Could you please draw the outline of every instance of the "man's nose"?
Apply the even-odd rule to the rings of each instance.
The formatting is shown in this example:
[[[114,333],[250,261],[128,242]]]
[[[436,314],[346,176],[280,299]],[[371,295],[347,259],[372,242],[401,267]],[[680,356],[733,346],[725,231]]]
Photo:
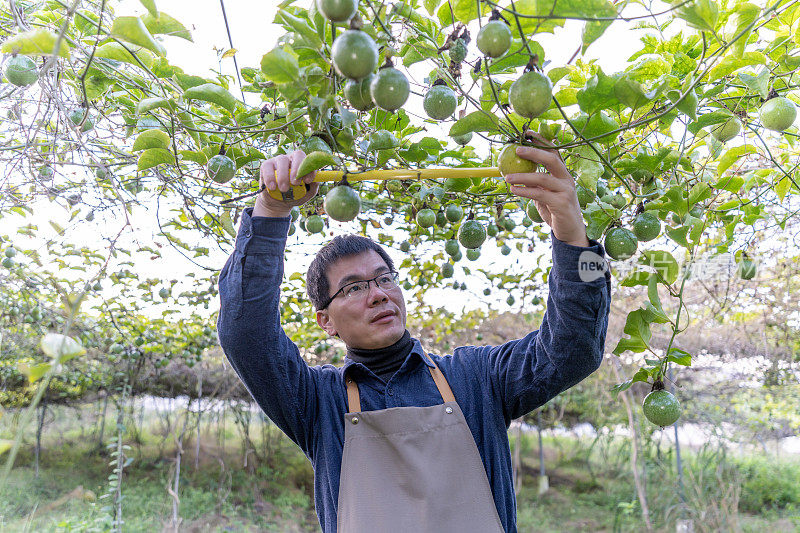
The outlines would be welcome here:
[[[380,287],[376,282],[371,282],[369,286],[368,293],[368,300],[370,304],[374,304],[379,302],[388,300],[388,296],[385,290]],[[373,287],[377,292],[373,293]]]

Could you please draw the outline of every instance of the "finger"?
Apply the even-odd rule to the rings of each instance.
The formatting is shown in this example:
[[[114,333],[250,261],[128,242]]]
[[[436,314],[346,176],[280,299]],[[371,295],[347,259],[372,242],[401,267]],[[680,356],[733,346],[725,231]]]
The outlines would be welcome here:
[[[275,162],[276,172],[275,180],[276,179],[278,189],[283,192],[289,191],[290,186],[289,181],[289,177],[291,158],[284,155],[278,157]]]
[[[516,154],[522,158],[542,164],[555,177],[561,179],[573,179],[560,156],[557,152],[543,149],[525,146],[516,147]]]
[[[306,176],[302,177],[302,181],[307,184],[309,184],[313,183],[315,178],[317,174],[317,170],[305,175]]]
[[[270,190],[277,190],[277,184],[275,178],[275,170],[274,159],[262,161],[261,167],[260,180],[262,184],[266,186]]]
[[[542,202],[548,206],[554,206],[564,201],[561,194],[536,187],[524,187],[515,185],[511,185],[510,190],[515,195],[535,200],[538,202]]]
[[[291,155],[291,159],[290,182],[293,185],[300,185],[301,181],[296,178],[297,170],[302,162],[306,155],[302,150],[295,150]]]
[[[519,173],[510,174],[505,177],[505,181],[510,184],[519,185],[530,187],[539,187],[557,192],[567,191],[569,183],[564,180],[558,179],[547,173],[535,172]]]

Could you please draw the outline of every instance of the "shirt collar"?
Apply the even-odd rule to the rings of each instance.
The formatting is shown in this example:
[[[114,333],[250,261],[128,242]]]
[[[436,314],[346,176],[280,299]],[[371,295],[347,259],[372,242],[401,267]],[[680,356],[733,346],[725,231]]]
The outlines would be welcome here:
[[[431,360],[429,355],[426,355],[418,339],[412,337],[413,345],[412,349],[406,359],[407,362],[409,358],[414,358],[419,361],[420,360],[431,368],[435,368],[435,364]],[[355,372],[364,375],[368,375],[369,370],[365,365],[355,362],[345,355],[345,363],[342,369],[342,375],[347,376],[348,372]],[[356,367],[351,371],[350,367]],[[403,365],[407,365],[405,361]]]

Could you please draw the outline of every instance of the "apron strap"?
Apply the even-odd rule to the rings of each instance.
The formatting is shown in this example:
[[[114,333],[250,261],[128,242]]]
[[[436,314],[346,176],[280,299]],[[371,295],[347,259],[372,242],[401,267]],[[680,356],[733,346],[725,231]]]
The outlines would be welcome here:
[[[434,365],[433,368],[427,367],[445,403],[455,401],[452,391],[445,377],[434,361],[427,355],[427,354],[423,354],[423,357]],[[346,383],[348,402],[348,412],[361,412],[360,397],[357,383],[350,377],[346,377]]]

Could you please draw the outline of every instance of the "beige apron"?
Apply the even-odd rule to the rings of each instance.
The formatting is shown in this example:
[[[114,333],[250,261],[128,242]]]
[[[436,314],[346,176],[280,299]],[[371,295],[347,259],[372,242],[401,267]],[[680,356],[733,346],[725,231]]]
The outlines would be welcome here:
[[[504,532],[494,501],[486,472],[473,437],[445,377],[434,363],[434,368],[428,368],[445,403],[428,407],[398,407],[362,412],[357,382],[348,377],[346,381],[349,411],[345,416],[345,435],[338,500],[337,533],[431,533]]]

